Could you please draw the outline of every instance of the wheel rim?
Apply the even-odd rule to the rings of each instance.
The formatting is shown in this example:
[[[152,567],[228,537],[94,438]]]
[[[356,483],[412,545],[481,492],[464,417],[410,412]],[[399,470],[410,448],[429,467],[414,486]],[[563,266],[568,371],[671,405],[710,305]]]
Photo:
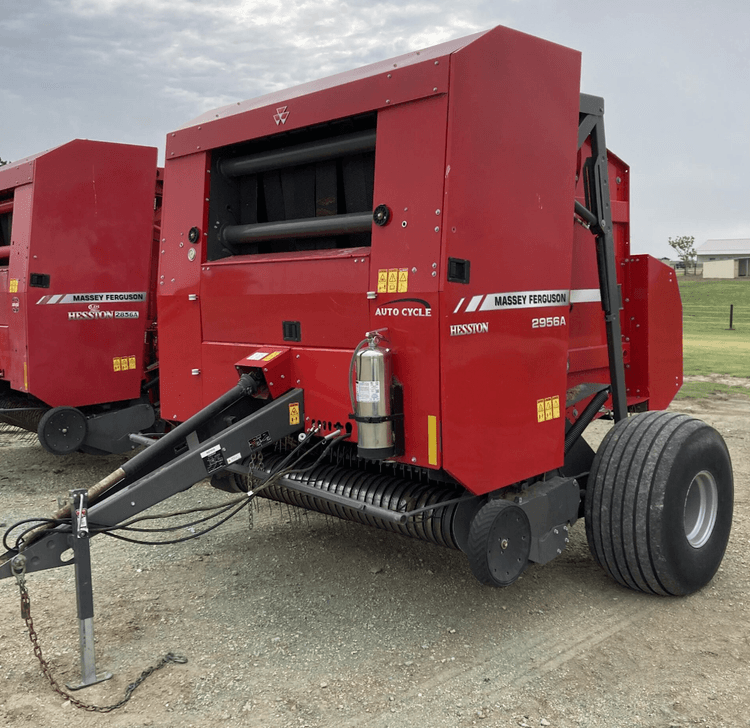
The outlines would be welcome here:
[[[684,512],[684,529],[689,544],[694,548],[701,548],[709,539],[713,531],[718,511],[718,491],[715,479],[709,471],[701,471],[693,479],[687,491]]]

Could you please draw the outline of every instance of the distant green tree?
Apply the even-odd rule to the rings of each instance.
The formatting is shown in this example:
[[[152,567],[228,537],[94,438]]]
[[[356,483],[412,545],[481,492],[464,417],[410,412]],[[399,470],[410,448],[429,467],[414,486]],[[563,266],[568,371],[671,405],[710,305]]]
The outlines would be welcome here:
[[[691,263],[694,267],[697,256],[694,246],[695,240],[693,236],[679,236],[681,237],[669,238],[668,241],[669,245],[675,250],[680,261],[682,261],[686,270]]]

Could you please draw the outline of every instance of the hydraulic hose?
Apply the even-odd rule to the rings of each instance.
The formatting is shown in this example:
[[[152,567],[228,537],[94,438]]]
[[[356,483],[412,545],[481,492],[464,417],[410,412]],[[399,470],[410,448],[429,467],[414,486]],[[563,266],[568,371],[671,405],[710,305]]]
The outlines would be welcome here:
[[[564,448],[566,455],[586,428],[594,418],[596,414],[610,395],[610,389],[606,388],[595,395],[576,421],[571,427],[565,437]]]

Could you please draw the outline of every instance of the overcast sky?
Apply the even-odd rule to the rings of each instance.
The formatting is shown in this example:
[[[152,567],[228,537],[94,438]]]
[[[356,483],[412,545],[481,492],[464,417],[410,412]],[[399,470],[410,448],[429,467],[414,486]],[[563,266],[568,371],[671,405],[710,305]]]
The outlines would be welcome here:
[[[207,110],[442,42],[501,24],[580,50],[583,55],[582,91],[606,97],[607,145],[631,166],[631,226],[633,251],[663,256],[672,254],[667,238],[693,234],[697,245],[710,238],[750,237],[750,0],[432,0],[395,2],[259,0],[0,0],[0,158],[14,160],[78,137],[158,146],[163,159],[165,134]]]

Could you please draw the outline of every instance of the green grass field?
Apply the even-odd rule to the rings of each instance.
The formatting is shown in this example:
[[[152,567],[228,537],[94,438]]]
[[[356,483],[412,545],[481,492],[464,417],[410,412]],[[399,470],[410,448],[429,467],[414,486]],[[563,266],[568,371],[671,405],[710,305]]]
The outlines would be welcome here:
[[[721,374],[740,377],[750,377],[750,280],[704,280],[700,278],[682,277],[678,279],[683,306],[684,375],[698,375]],[[726,386],[697,382],[684,384],[682,396],[705,396],[710,391],[726,391]],[[733,330],[729,330],[730,305],[734,305]],[[748,390],[739,389],[740,393],[747,394]]]

